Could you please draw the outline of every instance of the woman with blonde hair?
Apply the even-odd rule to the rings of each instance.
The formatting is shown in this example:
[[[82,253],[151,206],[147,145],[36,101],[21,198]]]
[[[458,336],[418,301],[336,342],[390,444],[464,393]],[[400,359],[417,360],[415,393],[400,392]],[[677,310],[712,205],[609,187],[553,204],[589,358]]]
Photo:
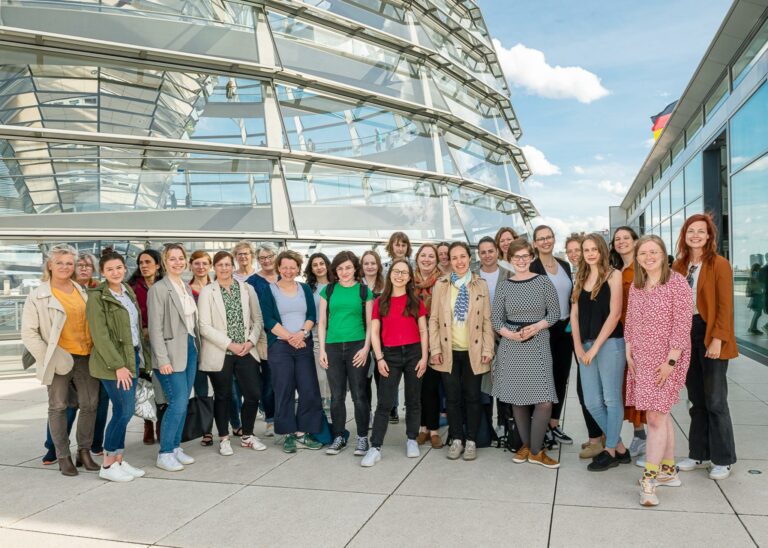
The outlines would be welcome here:
[[[693,307],[689,288],[683,276],[669,269],[666,248],[659,236],[647,235],[639,239],[634,251],[635,269],[633,282],[629,289],[625,333],[627,365],[626,403],[646,413],[648,428],[645,465],[641,483],[641,505],[649,506],[659,505],[654,489],[658,486],[681,486],[674,460],[675,428],[670,413],[671,409],[679,400],[679,394],[684,385],[690,359],[690,333]]]
[[[575,352],[579,363],[585,402],[590,413],[606,436],[605,449],[597,455],[588,466],[589,471],[603,471],[631,461],[630,455],[622,443],[620,435],[624,412],[622,392],[625,364],[625,347],[620,319],[622,311],[622,286],[621,273],[610,266],[608,246],[601,235],[593,233],[586,236],[582,242],[582,254],[573,289],[571,309],[571,324]]]
[[[87,293],[81,286],[72,280],[78,253],[71,245],[59,244],[49,249],[45,256],[42,283],[29,294],[23,308],[21,331],[22,342],[35,359],[37,377],[48,389],[48,421],[61,473],[66,476],[76,476],[78,472],[71,458],[69,437],[67,429],[67,410],[70,394],[70,384],[74,384],[77,391],[77,401],[80,412],[77,427],[77,441],[78,445],[77,462],[93,472],[101,468],[92,460],[91,451],[99,392],[99,382],[90,375],[88,363],[93,344],[86,316]]]
[[[244,282],[251,276],[257,272],[253,265],[254,255],[254,247],[248,242],[244,240],[237,243],[232,250],[232,254],[236,259],[238,267],[233,273],[233,277],[238,281]]]
[[[160,255],[166,275],[149,289],[147,306],[149,315],[148,328],[153,365],[153,374],[157,376],[169,403],[162,420],[159,451],[156,467],[169,471],[180,471],[187,465],[194,463],[195,459],[184,452],[180,445],[189,399],[198,366],[198,356],[200,344],[197,307],[190,287],[181,278],[188,264],[187,254],[182,244],[165,244]]]

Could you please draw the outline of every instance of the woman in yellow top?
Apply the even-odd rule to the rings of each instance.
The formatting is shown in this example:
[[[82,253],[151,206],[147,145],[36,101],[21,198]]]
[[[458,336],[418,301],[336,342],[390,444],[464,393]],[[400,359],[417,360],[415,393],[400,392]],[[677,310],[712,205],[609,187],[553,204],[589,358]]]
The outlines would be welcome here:
[[[77,439],[78,447],[77,462],[88,470],[95,471],[101,469],[93,460],[90,453],[94,430],[99,391],[99,382],[90,376],[88,364],[92,343],[86,317],[86,306],[87,296],[85,290],[72,280],[78,252],[70,245],[60,244],[52,247],[46,255],[41,285],[33,290],[26,299],[23,311],[21,333],[23,343],[36,360],[36,376],[48,389],[48,419],[61,473],[67,476],[76,476],[78,472],[71,458],[66,413],[71,383],[75,384],[80,412],[77,427]]]
[[[441,372],[446,394],[450,436],[453,440],[447,455],[450,460],[458,459],[464,452],[464,460],[474,460],[476,456],[476,437],[481,418],[480,388],[482,375],[490,371],[490,364],[494,354],[494,334],[491,323],[489,290],[485,281],[478,275],[470,272],[470,248],[465,242],[454,242],[448,247],[452,272],[438,281],[433,288],[429,327],[431,367]],[[462,421],[462,396],[466,407],[467,421],[466,445],[462,443],[464,436]]]

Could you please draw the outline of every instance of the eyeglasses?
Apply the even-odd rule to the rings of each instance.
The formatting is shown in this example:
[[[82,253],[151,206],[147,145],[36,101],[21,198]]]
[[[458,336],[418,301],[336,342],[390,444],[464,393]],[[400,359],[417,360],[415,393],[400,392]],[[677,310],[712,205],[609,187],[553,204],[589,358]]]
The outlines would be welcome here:
[[[694,275],[699,266],[700,265],[691,265],[689,268],[688,273],[686,277],[689,287],[693,288],[694,284]]]
[[[391,272],[393,275],[398,276],[407,276],[409,275],[409,271],[405,270],[398,270],[392,269]]]
[[[532,256],[529,254],[526,254],[522,255],[513,255],[511,259],[516,262],[525,261],[529,260]]]
[[[550,235],[551,236],[547,236],[538,238],[537,237],[535,241],[538,243],[543,243],[554,240],[554,236]]]
[[[272,255],[262,256],[258,256],[258,260],[261,261],[270,261],[274,259],[276,255],[274,254],[270,254]]]

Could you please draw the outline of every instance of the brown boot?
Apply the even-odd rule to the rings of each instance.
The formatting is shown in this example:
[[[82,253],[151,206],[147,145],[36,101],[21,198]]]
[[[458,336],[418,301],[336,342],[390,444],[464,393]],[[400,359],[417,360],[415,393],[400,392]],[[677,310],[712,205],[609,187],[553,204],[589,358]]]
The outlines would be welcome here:
[[[91,471],[96,471],[100,470],[100,466],[96,464],[91,455],[89,449],[79,449],[77,455],[76,464],[77,468],[83,466],[86,470]]]
[[[143,443],[146,445],[151,445],[155,443],[154,428],[152,421],[146,420],[144,422],[144,430]]]
[[[70,456],[58,458],[59,466],[62,475],[69,476],[77,476],[78,472]]]

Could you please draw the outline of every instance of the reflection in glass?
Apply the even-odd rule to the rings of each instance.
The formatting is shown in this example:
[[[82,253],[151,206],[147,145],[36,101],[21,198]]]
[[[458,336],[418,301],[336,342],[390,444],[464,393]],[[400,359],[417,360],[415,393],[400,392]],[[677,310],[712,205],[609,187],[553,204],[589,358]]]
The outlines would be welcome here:
[[[758,61],[768,46],[768,20],[766,20],[753,39],[734,64],[732,70],[733,87],[738,86],[754,64]]]
[[[411,31],[409,27],[405,8],[401,6],[386,0],[297,0],[303,3],[310,5],[361,23],[369,27],[389,33],[406,40],[412,40]]]
[[[737,336],[749,344],[757,346],[762,350],[768,350],[768,336],[762,327],[768,322],[768,316],[762,315],[768,294],[768,188],[765,183],[768,176],[768,155],[764,155],[739,173],[731,178],[732,206],[731,224],[732,228],[731,256],[734,273],[734,314]]]
[[[508,154],[494,151],[489,149],[477,139],[466,138],[454,133],[447,133],[446,137],[452,156],[456,163],[458,170],[464,178],[471,179],[511,192],[521,194],[519,179]]]
[[[702,154],[699,153],[691,159],[684,169],[684,177],[685,199],[688,204],[693,200],[701,195],[703,191]]]
[[[684,172],[681,170],[670,183],[670,211],[675,212],[682,208],[685,203],[684,192]]]
[[[482,195],[465,188],[453,188],[452,199],[456,206],[462,223],[471,244],[476,245],[481,238],[485,236],[493,237],[500,226],[510,226],[522,234],[528,231],[522,218],[515,204],[487,195]]]
[[[731,172],[735,173],[756,156],[768,149],[768,112],[768,83],[763,83],[762,85],[731,119],[730,145],[731,157]]]
[[[439,134],[433,140],[431,126],[422,122],[412,120],[409,116],[368,104],[354,103],[300,88],[278,85],[277,94],[289,142],[292,148],[312,152],[367,160],[374,162],[450,174],[456,173],[441,130],[434,129]]]

